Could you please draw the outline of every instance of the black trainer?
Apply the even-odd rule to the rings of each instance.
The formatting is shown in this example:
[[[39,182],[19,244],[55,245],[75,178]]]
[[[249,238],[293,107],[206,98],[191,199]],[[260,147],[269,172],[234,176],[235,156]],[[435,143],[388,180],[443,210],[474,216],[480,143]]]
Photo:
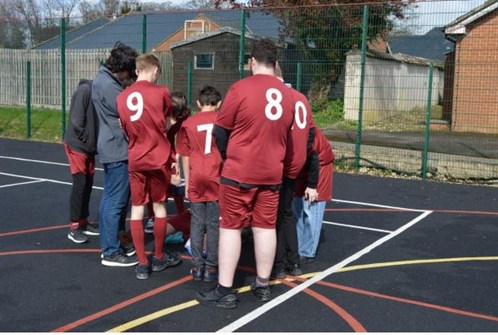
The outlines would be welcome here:
[[[292,275],[293,276],[299,276],[303,274],[303,272],[298,264],[293,264],[295,265],[288,266],[287,269],[288,273]]]
[[[121,245],[122,251],[123,249],[124,254],[129,257],[135,255],[136,253],[136,251],[134,247],[133,243],[127,243],[129,244]]]
[[[192,275],[194,281],[199,281],[203,280],[204,274],[204,267],[200,266],[193,266],[190,271],[190,272]]]
[[[182,262],[181,255],[179,252],[173,252],[169,254],[165,252],[164,253],[163,258],[159,259],[154,256],[153,255],[152,266],[152,271],[155,272],[161,271],[169,267],[175,266],[181,263]]]
[[[274,267],[272,272],[272,276],[278,279],[282,279],[286,277],[286,273],[285,268],[284,266],[280,266],[278,265]]]
[[[255,282],[254,281],[251,285],[251,289],[254,294],[259,301],[265,302],[271,300],[271,287],[268,285],[263,287],[261,286],[257,286]]]
[[[135,255],[130,257],[123,254],[119,252],[118,252],[111,256],[104,256],[101,261],[101,264],[105,266],[116,267],[128,267],[133,266],[138,264],[138,261]]]
[[[149,278],[149,266],[144,264],[139,264],[136,268],[135,270],[136,274],[136,278],[139,279],[144,280]]]
[[[212,282],[217,280],[218,278],[218,270],[215,268],[206,268],[204,272],[203,279],[204,282]]]
[[[74,242],[79,244],[87,242],[88,240],[87,236],[85,235],[81,229],[76,229],[74,230],[70,230],[68,233],[67,237]]]
[[[217,286],[209,291],[205,292],[198,292],[196,299],[199,303],[203,305],[212,306],[229,309],[237,308],[237,291],[233,290],[229,293],[224,295],[217,290]]]
[[[100,235],[99,229],[98,225],[90,223],[88,223],[84,228],[82,232],[83,232],[83,234],[91,236],[96,236]]]
[[[303,264],[309,264],[314,262],[315,261],[315,257],[300,256],[300,263]]]

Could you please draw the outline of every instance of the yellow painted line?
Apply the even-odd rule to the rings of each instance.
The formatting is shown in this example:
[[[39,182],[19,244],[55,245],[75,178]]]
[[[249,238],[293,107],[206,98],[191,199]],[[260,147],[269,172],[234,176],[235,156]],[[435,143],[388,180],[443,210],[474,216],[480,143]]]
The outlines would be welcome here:
[[[108,332],[123,332],[139,326],[146,323],[159,318],[178,311],[188,308],[192,307],[199,304],[196,300],[191,300],[191,301],[167,308],[153,313],[140,318],[136,319],[114,328],[107,331]]]
[[[408,260],[377,263],[364,264],[345,267],[336,271],[335,273],[354,271],[398,266],[427,264],[446,263],[458,262],[481,261],[498,261],[498,256],[484,256],[480,257],[464,257],[450,258],[428,259]],[[124,332],[164,316],[195,306],[199,304],[195,299],[187,302],[161,310],[131,321],[109,330],[106,332]],[[320,272],[314,272],[301,275],[300,278],[310,278],[322,273]],[[238,293],[244,293],[250,291],[250,285],[238,288]],[[281,284],[280,280],[276,280],[271,283],[275,285]],[[295,281],[289,277],[284,280],[291,281]]]
[[[472,261],[498,261],[498,256],[483,256],[481,257],[464,257],[450,258],[428,259],[408,260],[402,261],[398,261],[378,263],[365,264],[345,267],[336,271],[335,273],[377,268],[398,266],[409,265],[432,264],[437,263],[465,262]]]

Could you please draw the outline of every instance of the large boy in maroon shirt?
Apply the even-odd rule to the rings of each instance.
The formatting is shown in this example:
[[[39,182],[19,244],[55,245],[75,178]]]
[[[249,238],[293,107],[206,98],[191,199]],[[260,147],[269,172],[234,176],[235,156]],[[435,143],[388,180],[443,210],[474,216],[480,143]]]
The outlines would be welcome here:
[[[210,291],[198,293],[197,300],[202,304],[226,308],[235,308],[237,304],[236,292],[232,288],[236,267],[240,257],[241,247],[241,229],[251,225],[254,239],[257,276],[252,286],[253,292],[260,301],[268,301],[272,297],[269,282],[275,255],[276,245],[275,224],[287,142],[294,118],[294,106],[291,92],[284,83],[275,77],[275,68],[277,61],[277,49],[274,43],[267,39],[256,41],[251,54],[251,67],[253,75],[235,83],[228,91],[217,119],[214,131],[218,147],[222,157],[226,157],[221,174],[220,195],[219,202],[221,215],[219,249],[219,285]]]

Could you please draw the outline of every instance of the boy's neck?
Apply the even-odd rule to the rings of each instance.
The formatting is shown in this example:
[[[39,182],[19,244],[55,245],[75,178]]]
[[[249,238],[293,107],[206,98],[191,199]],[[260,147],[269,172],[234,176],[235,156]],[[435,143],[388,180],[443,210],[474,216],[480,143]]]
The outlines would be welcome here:
[[[203,106],[200,110],[200,112],[210,112],[215,111],[217,110],[216,106]]]

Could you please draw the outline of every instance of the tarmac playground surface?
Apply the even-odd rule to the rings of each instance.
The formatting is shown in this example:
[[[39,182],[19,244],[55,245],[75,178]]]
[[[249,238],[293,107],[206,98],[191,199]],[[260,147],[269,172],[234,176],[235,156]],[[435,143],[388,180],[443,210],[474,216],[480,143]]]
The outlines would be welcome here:
[[[90,242],[78,245],[67,239],[71,178],[63,146],[57,144],[0,139],[0,332],[275,332],[498,332],[498,188],[334,173],[333,201],[328,202],[316,262],[302,266],[304,275],[274,282],[272,300],[266,303],[258,302],[248,288],[255,276],[252,242],[245,243],[235,280],[239,301],[237,309],[227,310],[199,305],[195,299],[196,292],[210,288],[213,284],[194,282],[189,274],[190,259],[181,244],[166,247],[183,252],[183,262],[179,266],[151,274],[148,280],[136,280],[133,267],[117,268],[101,266],[98,236],[90,236]],[[103,171],[98,169],[91,198],[91,221],[96,221],[103,182]],[[150,238],[146,249],[152,250]]]

